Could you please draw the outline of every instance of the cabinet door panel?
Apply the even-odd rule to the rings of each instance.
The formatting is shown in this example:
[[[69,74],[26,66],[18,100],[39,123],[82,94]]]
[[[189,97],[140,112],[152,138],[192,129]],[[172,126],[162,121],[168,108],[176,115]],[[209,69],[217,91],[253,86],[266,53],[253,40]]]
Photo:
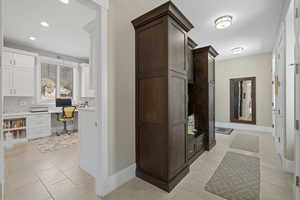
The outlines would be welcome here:
[[[170,21],[169,30],[169,64],[172,69],[178,72],[186,72],[186,43],[186,33],[174,23]]]
[[[3,66],[7,66],[12,65],[13,55],[13,53],[8,52],[4,51],[2,54],[2,64]]]
[[[1,69],[3,69],[2,74],[2,84],[3,96],[10,96],[12,95],[11,91],[12,87],[12,69],[9,67],[5,67],[5,66]]]
[[[89,66],[82,66],[81,69],[81,97],[87,98],[85,97],[95,97],[95,90],[91,89],[90,82],[90,70]]]
[[[20,68],[14,68],[13,85],[14,91],[14,95],[17,96],[34,96],[34,69]]]
[[[26,67],[33,68],[35,64],[35,60],[34,56],[25,55],[19,54],[14,54],[14,61],[15,66],[22,67]]]

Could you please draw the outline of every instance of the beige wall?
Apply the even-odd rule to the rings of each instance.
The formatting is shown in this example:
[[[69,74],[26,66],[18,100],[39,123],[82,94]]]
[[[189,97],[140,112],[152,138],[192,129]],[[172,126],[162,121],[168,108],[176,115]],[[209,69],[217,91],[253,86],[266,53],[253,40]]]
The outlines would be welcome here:
[[[109,115],[109,125],[108,129],[109,139],[109,173],[112,174],[135,163],[135,33],[131,21],[135,18],[163,3],[167,0],[132,0],[128,1],[122,0],[110,0],[109,21],[109,40],[108,42],[109,48],[109,105],[108,109]]]
[[[135,33],[131,21],[137,17],[167,1],[168,0],[132,0],[128,1],[122,0],[110,0],[109,21],[109,39],[108,43],[109,47],[109,104],[108,110],[109,114],[109,125],[108,129],[109,139],[109,172],[112,174],[135,163]],[[271,56],[268,54],[255,57],[255,59],[245,58],[234,61],[225,61],[217,63],[217,77],[219,77],[219,74],[227,74],[226,77],[231,77],[227,70],[234,69],[232,75],[236,77],[257,75],[259,85],[266,85],[259,89],[258,102],[258,110],[262,110],[258,116],[258,124],[271,126],[271,114],[269,113],[271,108]],[[217,101],[217,120],[222,121],[229,121],[228,115],[229,103],[228,99],[229,87],[225,77],[221,77],[219,82],[217,78],[217,94],[217,99],[223,99],[221,102],[222,106]],[[261,93],[265,93],[269,98],[262,98]],[[228,87],[223,88],[226,83]],[[218,82],[222,86],[218,87]]]
[[[248,77],[256,77],[256,111],[257,125],[270,127],[272,124],[272,82],[271,84],[272,78],[271,70],[272,68],[272,57],[271,53],[262,54],[221,61],[216,61],[216,121],[223,122],[230,122],[230,90],[229,81],[231,78]]]

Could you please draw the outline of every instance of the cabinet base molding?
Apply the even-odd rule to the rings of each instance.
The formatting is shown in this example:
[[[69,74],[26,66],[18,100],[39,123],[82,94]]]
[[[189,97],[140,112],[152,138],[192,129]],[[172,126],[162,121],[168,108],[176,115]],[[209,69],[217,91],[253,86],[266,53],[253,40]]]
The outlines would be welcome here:
[[[192,155],[194,156],[190,158],[188,162],[189,166],[190,165],[195,161],[205,152],[205,148],[202,148],[201,150],[194,155]]]
[[[255,131],[263,133],[272,133],[272,127],[262,126],[246,124],[235,123],[225,122],[218,122],[219,121],[215,122],[215,124],[216,127],[231,128],[240,130],[244,130]]]
[[[174,187],[189,173],[189,166],[187,166],[187,167],[180,171],[173,179],[168,182],[166,182],[160,179],[158,179],[148,174],[137,168],[136,171],[136,177],[140,178],[154,185],[167,192],[171,192]]]
[[[216,147],[216,140],[214,140],[214,141],[207,145],[205,145],[205,149],[206,151],[210,151],[215,145]]]

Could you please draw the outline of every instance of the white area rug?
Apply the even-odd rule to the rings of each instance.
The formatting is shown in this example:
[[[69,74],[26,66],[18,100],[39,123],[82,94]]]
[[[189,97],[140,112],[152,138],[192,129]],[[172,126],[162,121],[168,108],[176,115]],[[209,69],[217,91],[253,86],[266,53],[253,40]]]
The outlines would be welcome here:
[[[71,135],[65,134],[58,136],[52,136],[35,140],[30,142],[33,144],[38,148],[41,153],[44,153],[56,151],[79,143],[79,134],[77,133],[72,133]]]

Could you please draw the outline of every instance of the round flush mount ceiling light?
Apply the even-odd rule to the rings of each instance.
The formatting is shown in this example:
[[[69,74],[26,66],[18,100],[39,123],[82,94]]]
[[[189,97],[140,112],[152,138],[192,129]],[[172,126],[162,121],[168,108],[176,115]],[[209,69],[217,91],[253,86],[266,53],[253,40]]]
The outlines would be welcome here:
[[[227,28],[232,25],[232,23],[233,17],[228,15],[220,17],[215,20],[215,25],[217,29],[223,29]]]
[[[42,25],[40,26],[47,27],[48,29],[49,25],[47,22],[43,21],[39,24]]]
[[[34,41],[36,40],[36,38],[32,36],[28,38],[31,40]]]
[[[236,55],[237,54],[241,54],[244,50],[244,48],[242,47],[237,47],[232,49],[231,50],[232,54]]]
[[[59,0],[60,2],[65,4],[69,4],[69,0]]]

